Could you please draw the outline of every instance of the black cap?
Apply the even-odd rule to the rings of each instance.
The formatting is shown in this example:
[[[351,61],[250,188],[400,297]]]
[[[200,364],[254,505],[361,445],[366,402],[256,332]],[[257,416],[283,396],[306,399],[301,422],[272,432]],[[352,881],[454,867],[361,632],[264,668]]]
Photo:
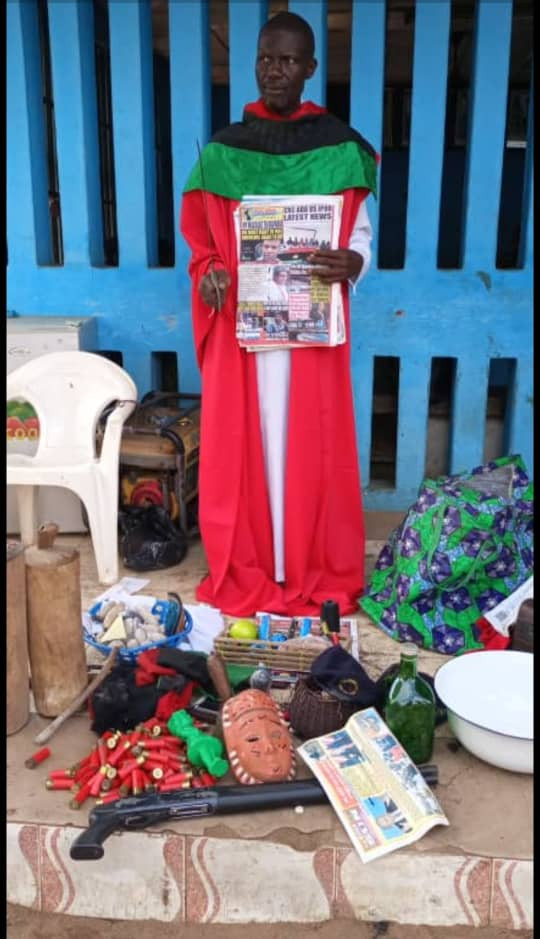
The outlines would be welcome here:
[[[319,655],[311,665],[310,676],[313,682],[339,700],[361,708],[373,706],[376,699],[376,686],[356,659],[337,644],[329,648]]]

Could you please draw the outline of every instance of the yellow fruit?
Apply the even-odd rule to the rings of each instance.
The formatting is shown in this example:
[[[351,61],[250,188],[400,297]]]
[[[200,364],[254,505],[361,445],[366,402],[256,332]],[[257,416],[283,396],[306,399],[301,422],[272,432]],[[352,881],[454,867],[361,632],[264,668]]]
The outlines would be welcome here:
[[[241,639],[256,639],[258,635],[258,629],[256,624],[253,620],[247,619],[239,619],[233,623],[229,630],[229,634],[232,638]]]

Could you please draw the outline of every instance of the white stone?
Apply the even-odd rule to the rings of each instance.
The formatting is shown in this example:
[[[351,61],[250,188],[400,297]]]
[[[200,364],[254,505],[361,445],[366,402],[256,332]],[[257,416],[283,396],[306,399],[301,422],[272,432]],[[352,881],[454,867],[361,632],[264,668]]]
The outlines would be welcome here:
[[[105,842],[105,855],[101,860],[88,862],[72,861],[69,855],[70,846],[79,832],[73,828],[47,828],[46,849],[50,862],[62,880],[67,873],[66,896],[62,900],[58,911],[77,916],[95,916],[114,919],[150,919],[170,921],[179,916],[183,901],[174,878],[165,861],[163,851],[168,835],[146,832],[129,832],[113,835]],[[50,840],[54,831],[60,831],[55,852],[50,851]]]
[[[533,861],[505,860],[497,869],[497,883],[511,916],[514,929],[533,929]]]
[[[198,858],[198,849],[201,839],[195,839],[192,845],[191,861],[207,893],[207,911],[203,921],[226,923],[269,922],[320,922],[330,918],[331,912],[328,900],[314,870],[313,852],[298,852],[288,846],[256,841],[239,842],[233,839],[205,839],[201,863]]]
[[[388,920],[393,922],[439,926],[460,925],[482,925],[467,890],[467,878],[471,870],[464,869],[459,877],[459,888],[465,909],[459,899],[455,885],[455,876],[465,864],[463,856],[407,854],[400,852],[383,857],[364,865],[355,853],[351,852],[346,858],[341,869],[341,882],[355,918],[370,921]],[[471,859],[472,866],[480,859]]]

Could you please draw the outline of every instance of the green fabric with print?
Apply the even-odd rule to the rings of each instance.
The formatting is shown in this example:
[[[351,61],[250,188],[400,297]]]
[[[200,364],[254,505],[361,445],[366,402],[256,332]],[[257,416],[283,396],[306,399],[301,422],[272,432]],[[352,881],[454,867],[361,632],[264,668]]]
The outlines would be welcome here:
[[[477,621],[531,576],[533,568],[533,488],[520,455],[498,458],[467,473],[424,480],[417,499],[402,523],[392,534],[380,554],[366,594],[360,601],[361,608],[389,635],[399,641],[410,641],[444,654],[457,654],[485,647]]]

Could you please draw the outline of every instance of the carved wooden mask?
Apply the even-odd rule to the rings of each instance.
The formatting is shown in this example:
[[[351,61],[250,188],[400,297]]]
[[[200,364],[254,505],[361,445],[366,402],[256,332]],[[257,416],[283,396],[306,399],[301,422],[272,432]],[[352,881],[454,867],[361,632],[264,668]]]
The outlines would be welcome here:
[[[225,702],[222,712],[223,734],[232,770],[237,780],[241,783],[250,785],[257,783],[290,780],[294,778],[296,768],[294,747],[287,723],[279,706],[269,694],[258,690],[250,689],[239,693]]]

